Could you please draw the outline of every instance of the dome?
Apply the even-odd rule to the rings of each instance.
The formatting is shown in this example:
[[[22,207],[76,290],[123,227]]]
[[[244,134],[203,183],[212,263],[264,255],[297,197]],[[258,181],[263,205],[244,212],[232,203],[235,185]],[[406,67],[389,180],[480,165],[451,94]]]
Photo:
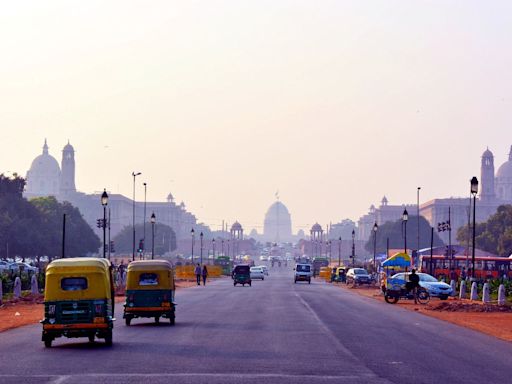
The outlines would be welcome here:
[[[61,170],[56,159],[48,153],[48,147],[46,139],[43,148],[43,153],[35,158],[32,163],[30,169],[27,174],[27,193],[38,196],[56,196],[59,194]]]
[[[287,208],[284,204],[279,201],[277,201],[271,205],[268,209],[265,216],[266,218],[273,217],[277,215],[282,215],[283,217],[287,216],[291,215],[290,214]]]
[[[314,232],[322,232],[322,228],[320,224],[316,223],[312,226],[311,231]]]
[[[241,224],[237,221],[232,225],[231,230],[232,231],[241,231],[242,229],[242,228]]]
[[[496,176],[498,179],[502,179],[511,178],[512,180],[512,147],[511,145],[511,150],[509,154],[509,160],[500,166],[497,172]]]
[[[278,243],[292,241],[293,237],[292,232],[291,216],[286,206],[279,201],[275,201],[268,209],[265,215],[264,224],[264,240]]]
[[[73,151],[74,153],[74,149],[73,147],[70,143],[68,139],[68,143],[64,146],[63,151]]]
[[[482,155],[482,157],[494,157],[493,153],[488,149],[490,148],[487,148]]]

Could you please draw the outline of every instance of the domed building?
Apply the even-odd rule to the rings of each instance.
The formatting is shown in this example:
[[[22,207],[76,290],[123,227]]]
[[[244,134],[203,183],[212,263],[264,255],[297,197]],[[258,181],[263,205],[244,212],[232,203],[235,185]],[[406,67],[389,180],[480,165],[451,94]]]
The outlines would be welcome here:
[[[277,201],[271,205],[267,211],[264,222],[264,232],[263,237],[265,241],[276,242],[276,243],[293,241],[291,216],[286,206],[279,201]]]
[[[512,202],[512,147],[511,145],[508,161],[501,165],[498,170],[496,174],[495,183],[495,188],[498,199],[505,201]]]
[[[46,139],[45,140],[42,154],[36,157],[33,161],[26,177],[27,181],[26,190],[25,194],[27,197],[58,196],[60,192],[61,180],[61,171],[57,160],[49,154],[49,148]]]

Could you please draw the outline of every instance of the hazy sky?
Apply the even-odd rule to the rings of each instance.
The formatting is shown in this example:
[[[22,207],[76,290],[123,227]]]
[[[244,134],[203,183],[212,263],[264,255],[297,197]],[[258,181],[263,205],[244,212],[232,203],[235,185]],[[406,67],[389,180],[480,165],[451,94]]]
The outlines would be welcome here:
[[[356,219],[386,194],[392,205],[416,201],[416,186],[422,186],[421,201],[437,197],[468,195],[470,177],[479,174],[480,156],[487,146],[494,152],[497,166],[506,160],[512,141],[512,1],[297,1],[212,1],[4,1],[0,7],[0,127],[1,133],[0,172],[15,171],[25,175],[33,158],[39,154],[46,136],[52,153],[60,162],[62,148],[69,138],[76,151],[78,189],[87,193],[106,189],[131,196],[132,171],[141,171],[137,196],[142,197],[142,182],[148,182],[148,200],[163,200],[169,192],[215,230],[223,220],[238,220],[248,229],[256,227],[261,231],[264,215],[277,190],[291,212],[295,230],[318,221],[323,225],[346,218]]]

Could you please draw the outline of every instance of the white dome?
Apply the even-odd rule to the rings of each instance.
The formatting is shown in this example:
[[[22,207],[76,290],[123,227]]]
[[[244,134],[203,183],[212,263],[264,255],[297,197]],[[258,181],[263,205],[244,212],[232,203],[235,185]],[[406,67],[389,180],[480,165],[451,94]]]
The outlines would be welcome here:
[[[275,242],[288,241],[292,241],[292,231],[291,216],[286,206],[279,201],[275,201],[268,209],[265,216],[264,225],[264,236],[265,240]]]
[[[48,153],[48,146],[45,139],[45,143],[43,147],[43,153],[35,158],[32,163],[30,169],[27,174],[27,193],[33,196],[56,196],[59,194],[61,170],[56,159]]]

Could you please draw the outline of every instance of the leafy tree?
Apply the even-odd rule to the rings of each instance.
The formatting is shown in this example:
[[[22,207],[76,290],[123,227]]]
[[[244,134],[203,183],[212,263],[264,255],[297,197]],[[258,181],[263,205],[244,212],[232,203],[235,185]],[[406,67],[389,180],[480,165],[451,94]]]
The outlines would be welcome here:
[[[394,222],[387,222],[378,227],[376,249],[378,253],[385,253],[387,248],[387,240],[389,237],[389,245],[391,249],[400,249],[404,247],[404,235],[405,233],[402,220],[398,220]],[[430,248],[431,242],[431,227],[427,220],[424,217],[420,216],[420,249],[426,248]],[[417,246],[417,236],[418,216],[409,216],[409,219],[407,223],[407,243],[409,249]],[[374,240],[372,232],[365,246],[365,248],[368,252],[373,253]],[[445,244],[435,231],[434,234],[434,246],[441,246]]]
[[[42,215],[43,219],[43,230],[46,237],[45,246],[46,254],[51,255],[61,255],[62,237],[63,215],[66,214],[66,232],[65,257],[72,257],[85,256],[91,253],[97,253],[101,245],[100,239],[98,237],[83,218],[78,208],[74,207],[68,202],[60,203],[53,197],[42,197],[33,199],[30,201]]]
[[[475,247],[501,256],[509,256],[512,252],[512,205],[503,205],[498,207],[497,212],[493,215],[485,222],[476,224],[475,229]],[[458,229],[457,240],[462,243],[466,243],[468,240],[472,240],[472,231],[468,231],[467,225]]]
[[[155,255],[162,255],[170,251],[174,251],[176,248],[176,236],[174,230],[169,226],[159,223],[155,223]],[[125,226],[113,239],[115,246],[116,252],[130,254],[132,253],[133,241],[133,226]],[[151,225],[146,225],[146,235],[145,254],[151,254],[151,242],[152,238],[151,229]],[[137,236],[135,246],[138,250],[139,241],[143,236],[143,224],[136,224],[135,228]]]

